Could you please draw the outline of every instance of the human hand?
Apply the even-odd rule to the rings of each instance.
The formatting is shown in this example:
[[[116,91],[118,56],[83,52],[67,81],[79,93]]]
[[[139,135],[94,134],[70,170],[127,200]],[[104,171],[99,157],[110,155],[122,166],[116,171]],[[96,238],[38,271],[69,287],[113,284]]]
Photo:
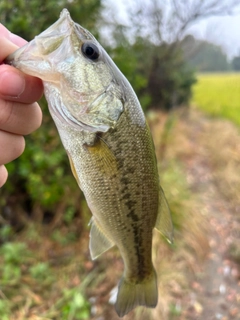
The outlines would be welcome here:
[[[9,32],[4,26],[0,24],[0,187],[7,181],[7,171],[4,165],[20,156],[24,150],[25,146],[25,141],[23,136],[28,134],[35,130],[40,126],[42,118],[42,113],[40,108],[36,101],[43,95],[43,86],[41,80],[39,79],[25,74],[11,66],[2,63],[5,58],[11,53],[15,51],[19,46],[23,46],[26,42],[25,40]]]

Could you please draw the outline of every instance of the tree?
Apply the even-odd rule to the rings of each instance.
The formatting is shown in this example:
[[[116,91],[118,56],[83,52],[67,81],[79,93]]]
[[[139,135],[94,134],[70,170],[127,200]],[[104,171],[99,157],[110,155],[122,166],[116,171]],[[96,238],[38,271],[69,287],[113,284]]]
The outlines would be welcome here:
[[[237,56],[233,58],[232,63],[233,70],[238,71],[240,71],[240,56]]]
[[[183,52],[185,60],[191,68],[193,68],[197,71],[224,71],[228,71],[232,68],[227,60],[227,56],[222,51],[221,47],[208,42],[195,39],[193,36],[189,35],[182,40],[181,45]]]
[[[79,189],[71,175],[68,159],[54,124],[50,116],[45,99],[42,99],[40,103],[44,116],[41,128],[26,138],[26,149],[21,157],[7,165],[9,173],[9,178],[7,183],[1,191],[0,208],[0,212],[18,212],[12,216],[14,224],[18,226],[18,219],[22,220],[24,215],[24,220],[29,216],[33,216],[38,221],[54,218],[55,213],[61,217],[69,208],[75,211],[80,210],[81,206],[81,201],[79,201]],[[97,24],[99,20],[102,7],[101,0],[84,0],[78,1],[74,0],[70,1],[66,0],[59,1],[51,0],[2,0],[0,3],[0,21],[10,30],[28,40],[30,40],[48,27],[57,20],[61,11],[64,7],[68,8],[74,20],[83,24],[98,36],[98,29]],[[6,215],[11,218],[11,214]]]
[[[56,21],[59,17],[59,15],[63,8],[67,8],[70,13],[73,20],[80,23],[96,34],[98,30],[96,25],[102,8],[101,0],[83,0],[79,1],[75,0],[68,1],[68,0],[57,1],[51,0],[2,0],[0,3],[0,19],[1,23],[8,27],[13,33],[15,33],[29,41]]]
[[[125,43],[129,42],[129,47],[137,60],[134,62],[136,66],[134,78],[130,75],[133,86],[141,99],[147,97],[145,107],[153,106],[168,110],[183,103],[187,104],[191,94],[191,87],[195,80],[193,72],[186,63],[186,57],[183,52],[182,41],[186,33],[189,26],[201,19],[214,15],[221,15],[232,14],[238,9],[239,1],[237,0],[224,1],[210,0],[171,0],[165,1],[155,0],[143,1],[143,0],[136,3],[129,2],[126,6],[126,11],[129,15],[125,26],[121,26],[122,33],[120,38],[124,40]],[[121,43],[117,33],[114,32],[115,28],[115,22],[111,17],[108,23],[113,30],[112,34],[115,41],[115,57],[118,51],[122,53],[120,49]],[[141,77],[146,80],[141,82],[141,88],[136,84],[137,74],[141,74]],[[126,59],[124,54],[121,58],[120,54],[117,59],[121,67],[121,59]],[[140,52],[136,52],[135,47],[140,47]]]

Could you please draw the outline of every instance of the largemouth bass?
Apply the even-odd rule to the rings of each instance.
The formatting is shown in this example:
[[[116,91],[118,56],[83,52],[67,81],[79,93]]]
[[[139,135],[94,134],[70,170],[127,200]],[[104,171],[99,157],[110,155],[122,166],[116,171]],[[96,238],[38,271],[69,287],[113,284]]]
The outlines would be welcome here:
[[[171,217],[165,197],[159,182],[157,165],[154,147],[151,135],[139,102],[130,84],[92,34],[79,25],[73,22],[68,11],[64,9],[56,22],[30,42],[9,56],[6,62],[18,68],[27,74],[41,78],[44,84],[44,89],[50,112],[59,132],[64,147],[68,155],[73,174],[85,196],[92,213],[90,237],[90,252],[93,260],[116,244],[124,261],[124,273],[118,287],[117,299],[115,307],[120,318],[138,305],[156,307],[158,300],[158,290],[156,274],[152,261],[152,239],[154,227],[171,241],[173,232]]]

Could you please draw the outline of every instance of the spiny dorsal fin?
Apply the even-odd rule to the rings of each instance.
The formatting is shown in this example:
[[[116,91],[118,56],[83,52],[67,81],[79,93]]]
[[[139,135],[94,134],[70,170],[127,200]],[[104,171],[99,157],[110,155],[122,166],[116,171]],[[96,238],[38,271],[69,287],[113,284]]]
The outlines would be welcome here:
[[[159,232],[165,236],[167,240],[171,243],[173,242],[173,227],[171,215],[170,211],[164,192],[160,186],[159,199],[159,205],[158,214],[156,222],[155,227]]]
[[[106,235],[99,224],[98,224],[94,218],[92,218],[90,222],[91,223],[90,240],[90,245],[89,243],[91,257],[92,259],[93,260],[97,258],[103,253],[110,249],[110,248],[114,246],[114,244]]]

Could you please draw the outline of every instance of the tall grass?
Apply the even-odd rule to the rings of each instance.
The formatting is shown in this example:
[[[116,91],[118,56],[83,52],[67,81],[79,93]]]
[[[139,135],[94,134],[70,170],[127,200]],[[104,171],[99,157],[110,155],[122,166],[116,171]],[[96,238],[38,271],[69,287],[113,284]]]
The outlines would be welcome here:
[[[195,105],[202,110],[214,116],[217,116],[228,119],[234,122],[235,124],[240,125],[240,73],[208,73],[204,74],[199,74],[197,77],[197,82],[193,88],[193,93],[192,104]]]

